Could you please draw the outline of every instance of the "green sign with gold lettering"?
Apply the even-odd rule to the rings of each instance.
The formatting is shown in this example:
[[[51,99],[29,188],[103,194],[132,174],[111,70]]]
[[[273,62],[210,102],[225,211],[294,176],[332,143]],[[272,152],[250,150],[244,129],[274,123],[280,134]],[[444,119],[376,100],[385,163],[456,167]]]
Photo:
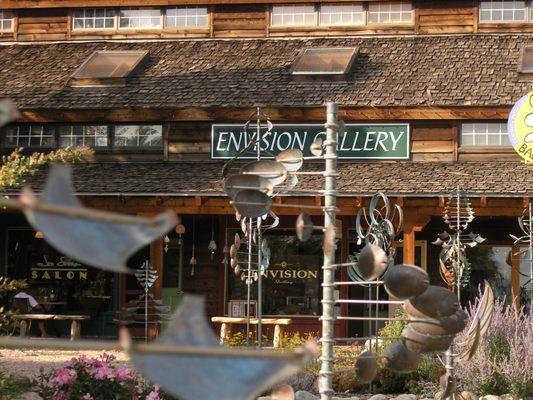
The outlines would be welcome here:
[[[409,124],[346,124],[346,130],[343,135],[339,135],[338,152],[339,159],[387,159],[394,160],[409,159],[410,153],[410,135]],[[325,140],[326,130],[322,124],[275,124],[271,131],[266,131],[266,127],[262,128],[260,148],[264,157],[274,156],[285,150],[292,149],[301,149],[306,157],[311,155],[309,149],[314,140],[318,138]],[[242,125],[232,124],[213,124],[211,139],[211,158],[216,159],[227,159],[232,158],[249,145],[250,141],[256,137],[255,129],[244,132]],[[255,147],[241,157],[243,158],[255,158],[257,151]]]

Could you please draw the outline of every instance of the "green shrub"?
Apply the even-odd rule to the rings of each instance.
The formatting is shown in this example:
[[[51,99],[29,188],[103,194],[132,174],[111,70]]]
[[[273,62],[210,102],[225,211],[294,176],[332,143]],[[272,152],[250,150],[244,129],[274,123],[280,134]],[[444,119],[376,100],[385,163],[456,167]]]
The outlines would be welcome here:
[[[0,276],[0,335],[8,335],[13,333],[14,329],[13,313],[10,309],[11,300],[16,291],[27,287],[26,281],[22,280],[13,280],[6,277]]]
[[[0,371],[0,399],[11,399],[15,398],[31,389],[31,383],[27,380],[21,380],[16,378],[12,376],[6,376]]]

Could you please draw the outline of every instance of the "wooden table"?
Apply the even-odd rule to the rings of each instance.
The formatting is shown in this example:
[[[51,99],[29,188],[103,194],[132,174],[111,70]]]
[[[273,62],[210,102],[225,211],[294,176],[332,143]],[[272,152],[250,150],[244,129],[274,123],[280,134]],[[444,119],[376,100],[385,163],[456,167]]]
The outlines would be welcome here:
[[[228,338],[232,332],[232,328],[234,324],[246,324],[248,318],[224,317],[212,317],[211,320],[214,323],[221,323],[220,338],[220,343],[222,344],[226,343]],[[282,347],[283,327],[291,324],[293,319],[287,318],[262,318],[262,325],[274,325],[274,330],[273,347],[278,348]],[[258,319],[251,317],[250,322],[253,326],[258,324]]]
[[[70,334],[71,340],[76,340],[80,338],[81,334],[81,321],[88,320],[91,318],[87,315],[71,315],[49,314],[20,314],[13,317],[13,318],[20,321],[20,336],[24,337],[28,336],[29,332],[29,325],[28,321],[36,320],[40,321],[53,320],[71,320],[71,332]]]

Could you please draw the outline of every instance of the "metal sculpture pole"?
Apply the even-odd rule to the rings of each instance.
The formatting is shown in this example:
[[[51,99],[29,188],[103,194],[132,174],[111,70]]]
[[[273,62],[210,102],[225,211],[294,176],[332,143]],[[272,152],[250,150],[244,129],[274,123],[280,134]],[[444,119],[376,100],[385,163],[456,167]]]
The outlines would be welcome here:
[[[321,366],[319,380],[319,388],[321,400],[330,400],[334,392],[332,383],[334,356],[333,352],[334,338],[334,312],[335,300],[334,296],[335,286],[334,282],[335,274],[335,249],[329,249],[325,240],[324,247],[323,281],[322,316],[322,335],[321,339],[322,353],[320,358]],[[327,103],[327,110],[325,151],[325,198],[324,226],[326,236],[331,229],[335,233],[335,224],[337,160],[338,105],[334,103]]]
[[[257,318],[258,322],[257,327],[258,344],[258,348],[261,349],[262,347],[262,272],[261,268],[262,264],[261,227],[261,222],[262,220],[260,216],[257,220],[257,277],[257,284]],[[257,160],[259,161],[261,158],[261,130],[260,109],[261,108],[257,107],[257,118],[256,122],[257,140]]]

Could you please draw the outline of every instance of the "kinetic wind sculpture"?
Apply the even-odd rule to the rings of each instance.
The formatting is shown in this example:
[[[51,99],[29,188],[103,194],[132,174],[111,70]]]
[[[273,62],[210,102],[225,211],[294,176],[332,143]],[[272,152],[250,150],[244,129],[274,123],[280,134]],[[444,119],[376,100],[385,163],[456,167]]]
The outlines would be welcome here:
[[[348,259],[356,264],[347,268],[348,276],[354,282],[358,282],[362,286],[368,288],[369,300],[379,301],[381,283],[380,279],[389,267],[394,264],[394,249],[392,245],[403,226],[403,212],[401,207],[397,204],[392,207],[388,198],[384,193],[378,193],[372,197],[367,211],[363,206],[359,209],[356,219],[356,228],[358,244],[366,243],[362,251]],[[368,316],[375,316],[374,320],[368,319],[368,330],[371,338],[369,343],[374,343],[377,349],[377,340],[379,317],[379,303],[368,303]],[[368,257],[381,258],[381,267],[378,271],[365,270],[371,263],[367,262]],[[374,323],[374,330],[372,333],[372,323]],[[359,265],[358,259],[362,261]]]
[[[531,312],[533,309],[533,213],[531,201],[527,208],[525,208],[522,214],[518,219],[519,226],[523,233],[523,235],[519,237],[512,235],[510,235],[514,242],[514,246],[526,246],[523,250],[518,251],[514,256],[522,257],[527,255],[529,264],[529,276],[525,275],[519,270],[520,275],[530,278],[525,283],[521,285],[524,290],[529,286],[530,310]]]
[[[278,225],[278,219],[272,211],[273,208],[291,208],[315,210],[324,212],[324,226],[314,226],[308,214],[302,214],[298,219],[296,230],[299,238],[309,238],[314,230],[322,230],[323,236],[324,274],[322,308],[322,349],[320,379],[320,391],[323,399],[330,399],[332,395],[333,355],[334,293],[334,268],[336,243],[335,220],[336,209],[337,143],[338,132],[342,130],[337,118],[338,108],[335,103],[328,103],[327,107],[326,138],[316,138],[310,149],[304,149],[312,155],[304,156],[303,151],[299,149],[286,150],[277,155],[264,151],[266,156],[274,159],[264,160],[261,147],[261,111],[257,109],[256,133],[248,138],[248,145],[233,159],[224,166],[223,173],[226,193],[231,197],[243,230],[248,240],[248,273],[245,277],[248,281],[254,271],[253,264],[259,271],[266,250],[261,235],[262,220],[270,216],[274,221],[268,228]],[[292,193],[324,197],[324,206],[274,203],[273,197],[290,191]],[[323,190],[294,190],[300,176],[322,176],[326,182]],[[241,273],[238,257],[240,247],[243,243],[240,236],[236,236],[234,245],[230,248],[231,264],[237,273]],[[325,169],[321,171],[299,171],[305,160],[325,160]],[[254,151],[256,160],[239,166],[236,161]],[[261,273],[258,273],[258,314],[260,323],[261,309]],[[272,124],[267,120],[265,134],[272,129]],[[257,256],[257,262],[252,262],[252,255]],[[259,341],[262,333],[258,328]],[[252,254],[255,243],[256,253]]]
[[[149,306],[150,300],[154,300],[152,295],[150,294],[150,290],[153,285],[158,278],[157,271],[154,270],[152,266],[148,260],[146,260],[139,269],[136,270],[135,275],[144,292],[140,299],[142,301],[144,301],[144,312],[145,334],[145,341],[148,341],[149,311]]]
[[[432,244],[443,246],[439,258],[439,270],[442,278],[450,289],[455,290],[459,300],[461,288],[465,286],[469,281],[470,275],[470,265],[466,256],[466,248],[472,248],[486,240],[479,235],[471,232],[466,234],[467,227],[474,219],[474,210],[468,197],[458,187],[455,192],[449,196],[444,211],[443,219],[453,233],[444,232],[440,234],[438,239]]]

